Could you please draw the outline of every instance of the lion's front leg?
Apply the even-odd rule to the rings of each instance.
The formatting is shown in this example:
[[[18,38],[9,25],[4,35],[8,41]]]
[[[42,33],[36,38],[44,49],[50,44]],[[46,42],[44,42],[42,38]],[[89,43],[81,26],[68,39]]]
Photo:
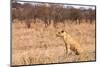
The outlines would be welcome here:
[[[69,55],[70,53],[70,45],[69,44],[65,44],[66,48],[66,54]]]

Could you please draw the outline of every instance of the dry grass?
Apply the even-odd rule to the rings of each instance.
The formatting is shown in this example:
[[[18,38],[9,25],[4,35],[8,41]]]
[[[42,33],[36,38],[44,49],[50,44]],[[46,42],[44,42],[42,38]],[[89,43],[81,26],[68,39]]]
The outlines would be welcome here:
[[[89,61],[96,60],[95,57],[95,24],[93,24],[83,23],[79,25],[80,24],[70,24],[66,23],[64,28],[63,24],[58,24],[57,28],[54,28],[52,25],[52,23],[49,27],[45,28],[44,25],[45,24],[39,23],[35,24],[33,23],[32,22],[31,27],[29,30],[24,23],[16,22],[18,23],[12,23],[12,65],[21,65],[25,64],[23,65],[34,64],[40,64],[53,63],[70,62],[85,61]],[[61,29],[65,29],[73,38],[79,42],[84,49],[85,50],[83,54],[79,55],[74,55],[73,53],[67,56],[66,55],[64,43],[62,39],[58,37],[56,37],[57,30],[58,32]]]

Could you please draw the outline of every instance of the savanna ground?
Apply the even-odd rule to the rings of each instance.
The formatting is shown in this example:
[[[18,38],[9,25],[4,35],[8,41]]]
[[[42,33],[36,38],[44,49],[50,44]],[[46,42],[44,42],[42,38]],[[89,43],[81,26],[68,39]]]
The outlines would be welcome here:
[[[57,24],[57,28],[53,27],[53,25],[52,24],[46,28],[45,29],[45,25],[42,23],[31,23],[31,28],[26,28],[28,27],[24,24],[26,23],[20,23],[18,20],[16,23],[12,23],[12,65],[20,65],[37,64],[42,64],[55,63],[70,62],[87,61],[92,61],[96,60],[95,57],[95,23],[91,24],[89,23],[85,23],[85,22],[80,24],[70,23],[65,23],[65,26],[62,24],[61,23]],[[80,43],[80,44],[84,50],[84,53],[80,55],[77,55],[73,54],[73,53],[67,56],[66,57],[66,53],[65,46],[63,40],[59,37],[56,36],[56,33],[60,30],[61,30],[63,29],[69,33],[76,41]]]

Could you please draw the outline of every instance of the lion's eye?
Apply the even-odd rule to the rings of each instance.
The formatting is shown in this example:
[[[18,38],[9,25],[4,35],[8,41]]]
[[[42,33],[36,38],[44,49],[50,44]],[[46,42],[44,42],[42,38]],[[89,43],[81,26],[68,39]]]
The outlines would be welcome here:
[[[61,32],[63,33],[65,31],[62,30]]]

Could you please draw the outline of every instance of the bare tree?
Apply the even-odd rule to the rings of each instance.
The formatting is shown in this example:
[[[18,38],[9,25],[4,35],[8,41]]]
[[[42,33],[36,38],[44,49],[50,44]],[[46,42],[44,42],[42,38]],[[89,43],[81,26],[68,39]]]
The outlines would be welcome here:
[[[91,24],[95,19],[96,15],[95,8],[94,10],[92,9],[87,9],[80,7],[82,8],[75,8],[71,6],[65,7],[66,6],[59,4],[61,5],[57,4],[48,4],[48,5],[40,3],[38,4],[34,4],[26,3],[22,4],[15,2],[13,2],[12,5],[12,20],[16,19],[20,20],[24,20],[28,28],[32,27],[31,26],[31,20],[34,20],[34,23],[38,22],[35,20],[39,19],[37,20],[42,20],[44,22],[45,26],[46,27],[51,24],[51,20],[52,22],[53,20],[54,26],[58,23],[64,23],[62,24],[66,23],[63,21],[68,20],[73,21],[73,23],[76,22],[76,24],[80,23],[78,24],[82,23],[81,21],[83,20],[90,21]]]

